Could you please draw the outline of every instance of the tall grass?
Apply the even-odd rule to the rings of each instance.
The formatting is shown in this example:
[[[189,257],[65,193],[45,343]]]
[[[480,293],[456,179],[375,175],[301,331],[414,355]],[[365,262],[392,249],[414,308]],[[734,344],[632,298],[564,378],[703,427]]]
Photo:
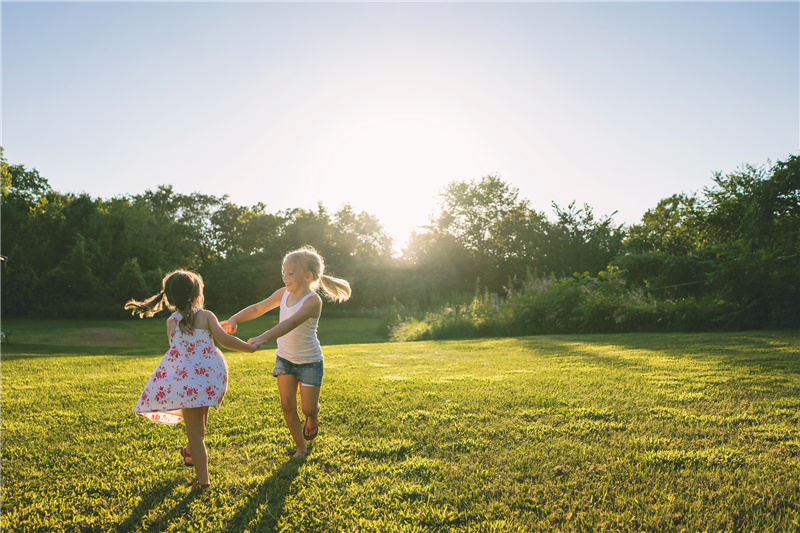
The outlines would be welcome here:
[[[733,309],[729,304],[711,297],[696,298],[691,296],[673,297],[657,297],[651,292],[627,287],[617,267],[610,267],[595,278],[586,273],[563,279],[529,277],[518,290],[513,290],[504,298],[499,298],[479,289],[468,303],[447,304],[425,314],[396,312],[389,328],[391,340],[404,341],[493,336],[509,336],[572,333],[637,332],[686,332],[737,329],[738,325],[727,320]]]
[[[164,335],[150,342],[150,320],[117,328],[134,339],[117,347],[108,323],[75,325],[75,336],[57,350],[47,322],[38,326],[40,342],[28,343],[38,330],[32,322],[2,350],[2,531],[11,531],[587,531],[798,531],[800,524],[800,372],[797,334],[772,333],[557,336],[481,340],[327,345],[320,434],[306,460],[289,459],[290,438],[282,420],[276,387],[271,375],[271,350],[248,354],[228,353],[231,386],[219,412],[212,413],[208,433],[213,489],[201,495],[186,490],[192,471],[181,467],[177,449],[184,443],[183,428],[161,427],[134,416],[131,409],[164,348]]]

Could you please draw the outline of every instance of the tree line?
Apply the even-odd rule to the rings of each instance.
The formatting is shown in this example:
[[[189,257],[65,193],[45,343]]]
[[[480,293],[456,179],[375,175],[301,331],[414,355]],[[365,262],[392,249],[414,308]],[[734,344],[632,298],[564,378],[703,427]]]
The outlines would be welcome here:
[[[620,273],[613,277],[628,290],[647,290],[655,298],[715,299],[726,302],[727,327],[797,327],[800,284],[800,158],[794,156],[769,167],[744,166],[731,174],[715,174],[700,194],[674,194],[646,212],[640,223],[626,227],[614,223],[613,216],[597,216],[589,205],[553,206],[553,217],[534,210],[516,188],[495,176],[451,183],[441,191],[439,206],[423,229],[412,235],[401,256],[393,255],[393,242],[376,217],[347,205],[333,213],[320,203],[316,209],[289,209],[270,213],[265,205],[238,206],[225,197],[177,191],[168,184],[137,194],[106,199],[52,190],[46,178],[20,164],[9,164],[2,156],[2,314],[7,317],[123,317],[122,302],[155,292],[165,272],[178,268],[194,269],[206,279],[206,306],[218,312],[236,310],[280,287],[280,260],[287,251],[310,244],[323,254],[330,272],[353,283],[353,298],[338,308],[351,312],[367,310],[411,316],[455,302],[469,302],[479,289],[507,299],[531,286],[532,280],[596,279],[611,267]]]

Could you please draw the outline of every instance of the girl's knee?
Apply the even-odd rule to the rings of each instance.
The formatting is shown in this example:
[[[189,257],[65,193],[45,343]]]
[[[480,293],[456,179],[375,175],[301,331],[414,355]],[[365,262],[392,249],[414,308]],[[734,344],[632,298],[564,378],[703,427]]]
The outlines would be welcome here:
[[[283,401],[282,399],[281,404],[281,408],[282,410],[285,414],[290,413],[296,413],[297,411],[297,404],[295,400],[295,402],[289,401]]]
[[[205,433],[205,420],[202,411],[194,411],[184,412],[184,420],[186,432],[188,438],[197,438],[204,439]]]
[[[307,417],[316,415],[319,411],[319,406],[318,404],[314,404],[312,405],[303,405],[302,408],[303,414]]]
[[[202,424],[200,425],[187,425],[186,430],[187,438],[194,438],[204,440],[205,434],[205,428]]]

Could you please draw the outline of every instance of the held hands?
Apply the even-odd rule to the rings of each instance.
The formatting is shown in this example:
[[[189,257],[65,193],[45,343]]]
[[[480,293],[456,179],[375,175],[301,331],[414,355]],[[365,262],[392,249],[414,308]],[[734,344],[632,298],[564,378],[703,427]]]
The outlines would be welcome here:
[[[257,349],[267,342],[266,340],[262,340],[260,337],[250,338],[247,343],[253,346]]]
[[[237,329],[237,323],[231,319],[220,322],[222,329],[227,333],[232,335],[236,333]]]

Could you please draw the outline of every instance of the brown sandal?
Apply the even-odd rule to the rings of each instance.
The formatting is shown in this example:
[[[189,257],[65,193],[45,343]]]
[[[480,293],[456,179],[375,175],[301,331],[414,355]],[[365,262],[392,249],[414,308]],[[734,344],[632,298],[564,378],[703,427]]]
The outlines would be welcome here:
[[[312,433],[308,433],[308,418],[306,418],[304,423],[303,430],[303,436],[306,441],[311,441],[315,439],[318,433],[319,427],[319,421],[317,424]]]
[[[200,490],[201,492],[205,492],[209,489],[211,485],[210,483],[205,484],[201,484],[197,481],[188,486],[190,490]]]
[[[191,457],[187,446],[185,446],[180,449],[179,453],[184,459],[184,466],[189,467],[194,467],[193,463],[189,463],[188,461]]]

